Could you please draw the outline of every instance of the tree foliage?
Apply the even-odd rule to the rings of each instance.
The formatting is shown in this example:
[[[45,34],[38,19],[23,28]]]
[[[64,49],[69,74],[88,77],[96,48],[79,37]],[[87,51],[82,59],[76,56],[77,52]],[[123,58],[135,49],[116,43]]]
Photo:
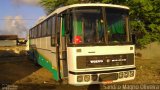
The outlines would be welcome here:
[[[130,24],[131,28],[130,28],[134,34],[136,34],[137,41],[137,45],[140,47],[144,47],[144,45],[148,44],[155,41],[160,41],[160,9],[159,4],[160,6],[160,0],[41,0],[41,4],[44,8],[45,9],[47,14],[51,13],[54,9],[60,6],[72,4],[77,3],[89,3],[87,2],[94,3],[94,2],[109,3],[116,4],[128,6],[130,7]]]
[[[42,6],[42,8],[43,6],[46,12],[46,14],[50,14],[53,10],[61,6],[73,4],[80,3],[92,3],[97,2],[101,2],[104,0],[41,0],[40,3]]]
[[[137,37],[137,45],[141,47],[144,47],[144,45],[148,44],[155,41],[160,41],[160,8],[158,4],[160,4],[160,0],[131,0],[126,4],[131,8],[130,12],[131,26],[133,28],[131,28],[135,33]]]

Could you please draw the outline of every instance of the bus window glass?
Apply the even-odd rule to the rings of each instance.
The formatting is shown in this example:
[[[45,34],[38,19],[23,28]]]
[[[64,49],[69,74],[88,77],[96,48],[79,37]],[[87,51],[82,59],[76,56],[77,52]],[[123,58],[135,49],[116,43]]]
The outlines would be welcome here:
[[[32,27],[32,38],[34,38],[34,29]]]
[[[34,38],[36,38],[36,28],[34,28]]]
[[[126,42],[127,38],[126,29],[126,18],[128,14],[127,15],[127,10],[121,9],[110,8],[106,8],[106,13],[107,25],[108,29],[107,27],[108,33],[109,43],[115,42],[119,43],[117,42]]]
[[[33,27],[32,32],[32,37],[35,38],[34,35],[35,37],[35,31]]]
[[[86,8],[77,8],[73,9],[72,13],[72,17],[73,35],[72,42],[75,44],[92,43],[104,43],[104,24],[103,24],[104,22],[102,16],[102,12],[101,8],[97,8],[96,6],[96,8],[92,7],[93,8],[87,7],[89,8],[84,7]]]
[[[51,38],[51,42],[52,46],[55,45],[55,26],[56,18],[54,17],[52,17],[51,21],[52,19],[52,25]]]
[[[31,30],[29,30],[29,38],[31,38]]]
[[[48,22],[48,26],[47,35],[51,35],[52,25],[52,19],[49,19]]]
[[[42,28],[40,23],[38,26],[38,37],[41,37],[41,34]]]
[[[45,28],[45,36],[48,36],[48,20],[46,20],[45,23],[46,23]]]
[[[36,39],[38,35],[37,26],[34,28],[35,32],[35,37]]]
[[[42,24],[42,36],[46,36],[47,26],[47,24],[45,20]]]

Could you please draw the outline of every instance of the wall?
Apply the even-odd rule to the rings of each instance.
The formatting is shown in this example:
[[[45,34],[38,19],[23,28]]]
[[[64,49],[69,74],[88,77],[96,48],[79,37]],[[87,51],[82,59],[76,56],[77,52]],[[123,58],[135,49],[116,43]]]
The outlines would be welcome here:
[[[0,46],[16,46],[17,43],[16,40],[0,40]]]

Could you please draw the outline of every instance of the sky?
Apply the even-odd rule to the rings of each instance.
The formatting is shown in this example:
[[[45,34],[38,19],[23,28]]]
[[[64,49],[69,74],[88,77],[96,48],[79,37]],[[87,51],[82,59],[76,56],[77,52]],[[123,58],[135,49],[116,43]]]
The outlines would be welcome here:
[[[6,34],[10,35],[11,34],[16,34],[20,37],[26,37],[26,31],[30,30],[28,29],[30,28],[37,22],[40,17],[45,16],[45,13],[42,7],[39,5],[38,0],[4,0],[0,2],[0,35]]]

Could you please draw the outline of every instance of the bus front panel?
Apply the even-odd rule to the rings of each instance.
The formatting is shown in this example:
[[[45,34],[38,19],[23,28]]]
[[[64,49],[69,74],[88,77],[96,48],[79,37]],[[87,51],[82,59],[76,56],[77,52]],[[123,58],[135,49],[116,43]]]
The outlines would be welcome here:
[[[135,67],[135,57],[134,55],[135,49],[134,45],[118,45],[114,46],[102,46],[84,47],[68,47],[67,50],[68,69],[69,83],[69,84],[78,85],[95,84],[108,83],[124,81],[129,80],[133,80],[135,77],[135,72],[136,74]]]

